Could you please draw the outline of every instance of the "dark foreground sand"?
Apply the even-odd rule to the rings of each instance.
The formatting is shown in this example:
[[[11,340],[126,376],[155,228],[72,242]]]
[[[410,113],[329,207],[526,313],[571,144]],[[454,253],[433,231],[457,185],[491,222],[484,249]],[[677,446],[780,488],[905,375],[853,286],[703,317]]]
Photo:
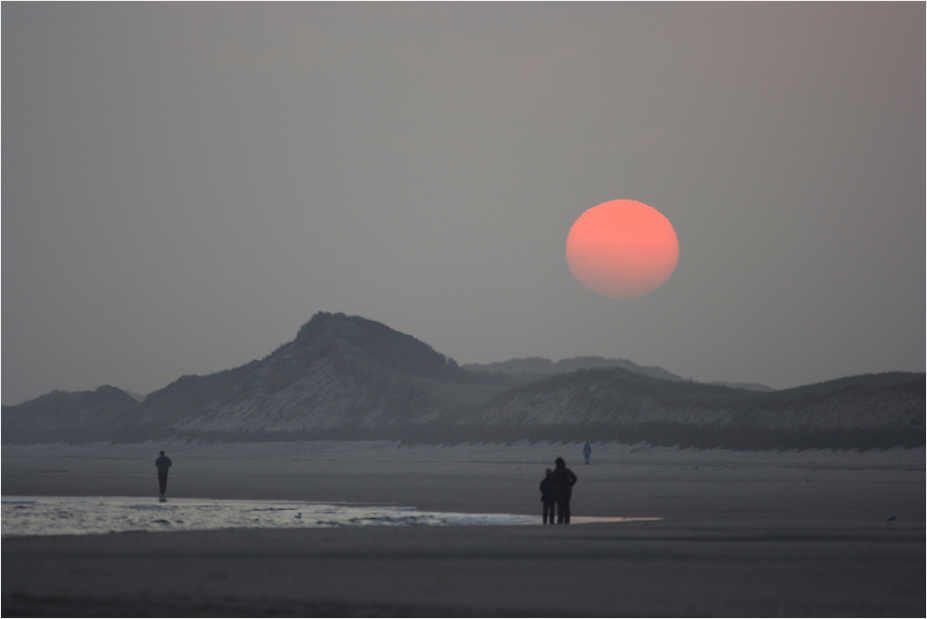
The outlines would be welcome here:
[[[570,464],[581,480],[574,493],[574,514],[582,516],[659,516],[662,521],[537,526],[395,527],[283,530],[243,530],[5,539],[2,544],[3,615],[218,616],[571,616],[925,616],[925,472],[921,462],[906,466],[872,458],[820,457],[618,450],[599,448],[593,466]],[[535,449],[497,455],[446,447],[372,457],[370,449],[331,457],[331,452],[301,459],[175,458],[173,496],[399,503],[436,511],[534,513],[540,508],[536,488],[547,459]],[[129,461],[113,455],[54,457],[3,450],[4,495],[132,495],[151,481],[149,457]]]

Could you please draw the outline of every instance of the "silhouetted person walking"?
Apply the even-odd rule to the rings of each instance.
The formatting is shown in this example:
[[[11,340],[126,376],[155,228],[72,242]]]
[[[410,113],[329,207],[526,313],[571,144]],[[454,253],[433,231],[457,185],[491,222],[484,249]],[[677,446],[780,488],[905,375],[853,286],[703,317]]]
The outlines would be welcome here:
[[[570,520],[570,503],[572,487],[576,482],[577,478],[574,473],[565,466],[565,461],[559,456],[555,461],[556,467],[551,476],[555,492],[557,511],[557,524],[569,524]]]
[[[159,501],[162,502],[166,501],[165,495],[169,469],[172,464],[171,460],[166,456],[164,451],[160,451],[160,455],[155,462],[158,471],[159,487],[160,492]]]
[[[555,494],[555,489],[552,482],[552,473],[551,469],[546,469],[546,477],[540,482],[541,499],[543,506],[543,524],[554,524]]]
[[[586,465],[590,464],[592,449],[590,442],[587,440],[583,448],[583,452]]]

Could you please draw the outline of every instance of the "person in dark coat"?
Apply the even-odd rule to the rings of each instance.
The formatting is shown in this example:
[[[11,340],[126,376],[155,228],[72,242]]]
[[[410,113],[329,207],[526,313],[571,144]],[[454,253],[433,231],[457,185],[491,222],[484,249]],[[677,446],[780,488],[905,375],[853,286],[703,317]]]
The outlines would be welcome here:
[[[166,456],[164,451],[160,451],[160,455],[155,462],[158,472],[160,495],[160,501],[165,501],[166,488],[169,468],[172,464],[171,460]]]
[[[551,480],[552,476],[552,469],[546,469],[546,476],[540,483],[541,500],[543,505],[543,524],[554,524],[555,494],[555,490]]]
[[[570,502],[573,484],[575,485],[577,478],[573,472],[565,466],[565,461],[559,456],[555,461],[556,467],[551,476],[554,488],[557,508],[557,524],[569,524],[570,520]]]

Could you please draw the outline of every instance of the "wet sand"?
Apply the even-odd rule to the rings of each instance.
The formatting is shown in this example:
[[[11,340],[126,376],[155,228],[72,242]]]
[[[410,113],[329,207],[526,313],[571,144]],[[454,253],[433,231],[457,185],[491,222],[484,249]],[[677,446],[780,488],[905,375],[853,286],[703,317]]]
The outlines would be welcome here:
[[[4,539],[2,546],[3,614],[112,615],[489,616],[915,616],[925,615],[925,478],[923,451],[896,454],[760,453],[658,450],[597,445],[592,466],[568,461],[579,478],[572,505],[576,517],[659,517],[664,520],[546,526],[392,527],[284,530],[245,530]],[[294,452],[292,446],[251,454],[218,447],[213,451],[176,446],[169,495],[194,497],[392,503],[433,511],[536,513],[540,507],[537,486],[548,459],[577,446],[528,446],[494,450],[479,446],[417,448],[331,445]],[[8,495],[137,495],[153,482],[150,460],[116,448],[54,453],[3,448],[3,494]]]

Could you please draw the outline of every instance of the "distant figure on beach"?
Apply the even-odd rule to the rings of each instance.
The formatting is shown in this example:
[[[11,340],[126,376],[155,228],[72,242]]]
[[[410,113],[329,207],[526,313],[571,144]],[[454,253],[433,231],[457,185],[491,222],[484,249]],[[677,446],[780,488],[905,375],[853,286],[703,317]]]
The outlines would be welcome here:
[[[565,461],[559,456],[555,461],[556,467],[551,476],[554,488],[557,508],[557,524],[569,524],[570,520],[570,502],[573,484],[575,485],[577,478],[573,472],[565,466]]]
[[[543,505],[543,524],[554,524],[554,512],[556,500],[555,495],[555,489],[552,480],[552,471],[548,467],[545,478],[540,483],[541,500]]]
[[[590,464],[592,450],[590,442],[587,440],[583,448],[583,452],[586,465]]]
[[[166,487],[169,469],[172,464],[170,458],[166,456],[164,451],[160,451],[160,455],[155,462],[158,472],[159,487],[160,491],[159,502],[165,502]]]

